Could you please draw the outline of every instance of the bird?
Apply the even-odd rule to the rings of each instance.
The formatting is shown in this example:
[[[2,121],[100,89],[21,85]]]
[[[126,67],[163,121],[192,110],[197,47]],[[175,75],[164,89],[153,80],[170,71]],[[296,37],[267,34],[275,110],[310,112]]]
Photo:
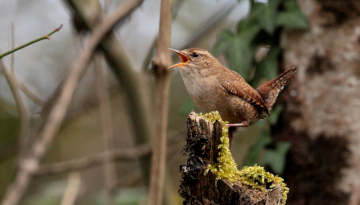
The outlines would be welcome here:
[[[228,121],[229,132],[228,134],[230,146],[232,142],[234,133],[237,127],[247,127],[259,120],[264,120],[268,115],[270,118],[270,111],[275,102],[278,95],[284,87],[287,84],[292,80],[298,70],[294,67],[285,71],[275,78],[255,89],[248,84],[240,74],[224,66],[208,51],[198,48],[193,48],[185,49],[180,51],[175,49],[169,48],[180,57],[181,62],[170,66],[169,69],[178,67],[188,93],[196,106],[201,112],[206,113],[214,111],[218,111],[223,120]]]

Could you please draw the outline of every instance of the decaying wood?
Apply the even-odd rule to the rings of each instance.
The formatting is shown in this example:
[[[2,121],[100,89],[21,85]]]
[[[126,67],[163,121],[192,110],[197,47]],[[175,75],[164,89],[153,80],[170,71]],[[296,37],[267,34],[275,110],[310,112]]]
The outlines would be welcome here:
[[[188,156],[187,162],[179,167],[182,174],[182,178],[179,190],[179,194],[184,198],[183,204],[190,205],[214,205],[218,204],[224,205],[228,204],[237,205],[281,205],[281,187],[280,185],[271,190],[266,193],[258,189],[253,188],[247,185],[242,184],[241,181],[237,181],[231,184],[228,180],[224,179],[216,180],[216,175],[210,171],[206,175],[204,174],[208,166],[212,162],[217,162],[216,159],[218,155],[218,146],[220,142],[222,126],[219,122],[212,123],[207,121],[203,118],[193,111],[190,112],[187,122],[188,135],[187,135],[186,144],[183,149],[183,154]]]

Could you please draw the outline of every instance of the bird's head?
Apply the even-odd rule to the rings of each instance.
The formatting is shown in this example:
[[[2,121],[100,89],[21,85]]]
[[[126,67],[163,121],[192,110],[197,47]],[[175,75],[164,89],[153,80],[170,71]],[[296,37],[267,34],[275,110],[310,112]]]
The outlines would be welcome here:
[[[173,51],[179,55],[181,62],[170,67],[169,68],[179,67],[180,70],[184,67],[186,67],[196,69],[205,69],[215,65],[219,64],[218,60],[210,53],[207,51],[202,49],[196,48],[185,49],[180,51],[171,48],[169,49]]]

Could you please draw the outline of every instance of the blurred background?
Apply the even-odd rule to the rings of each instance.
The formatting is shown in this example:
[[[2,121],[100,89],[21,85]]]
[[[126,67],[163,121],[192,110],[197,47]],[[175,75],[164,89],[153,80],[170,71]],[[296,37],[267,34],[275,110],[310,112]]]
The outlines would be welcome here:
[[[284,178],[290,189],[288,204],[360,204],[360,84],[360,3],[356,0],[337,1],[307,0],[300,1],[290,0],[249,1],[245,0],[199,0],[195,1],[175,0],[172,28],[171,47],[177,49],[196,47],[208,50],[216,56],[222,64],[238,72],[255,88],[295,65],[299,70],[295,80],[282,92],[268,119],[257,123],[237,133],[231,151],[239,167],[257,164],[265,166],[267,170]],[[135,132],[141,128],[132,122],[128,99],[127,86],[119,82],[111,67],[111,62],[100,53],[96,53],[87,71],[77,87],[64,121],[48,148],[40,167],[34,176],[19,204],[109,204],[107,196],[111,191],[116,205],[146,204],[149,177],[144,170],[144,161],[150,153],[151,138],[137,139]],[[51,36],[51,40],[44,40],[2,58],[0,81],[0,199],[5,196],[6,191],[16,175],[21,157],[33,146],[46,115],[56,100],[62,85],[73,65],[88,42],[90,32],[83,21],[84,15],[94,26],[128,0],[14,0],[0,2],[0,53],[5,52],[48,33],[63,24],[62,29]],[[154,57],[160,14],[160,0],[145,1],[128,16],[120,21],[112,32],[121,49],[117,54],[128,59],[128,67],[135,73],[137,86],[144,103],[143,115],[152,128],[154,100],[154,79],[151,63]],[[181,204],[182,200],[177,192],[180,179],[179,166],[187,161],[180,151],[185,144],[187,116],[192,109],[196,109],[187,93],[179,72],[175,69],[171,77],[167,139],[166,172],[164,190],[164,204]],[[14,99],[14,91],[4,70],[8,71],[15,80],[22,104]],[[104,111],[110,110],[110,120],[105,120]],[[173,62],[179,62],[178,56],[173,56]],[[103,160],[106,154],[109,160]]]

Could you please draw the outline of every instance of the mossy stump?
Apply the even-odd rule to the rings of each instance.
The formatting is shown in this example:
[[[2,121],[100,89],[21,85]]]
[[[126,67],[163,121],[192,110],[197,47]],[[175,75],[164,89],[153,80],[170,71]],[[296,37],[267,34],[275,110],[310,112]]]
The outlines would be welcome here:
[[[187,135],[186,144],[183,149],[183,154],[188,156],[186,164],[180,166],[180,170],[182,178],[179,190],[179,195],[184,198],[183,205],[224,205],[228,204],[237,205],[276,205],[285,204],[286,196],[288,190],[280,177],[274,176],[270,173],[263,171],[263,168],[256,166],[247,168],[255,171],[248,172],[244,169],[240,171],[236,169],[236,165],[228,149],[221,149],[229,141],[226,137],[227,131],[223,129],[224,122],[222,121],[217,112],[199,116],[195,111],[191,111],[188,118],[187,123],[188,134]],[[254,180],[252,185],[251,180]]]

